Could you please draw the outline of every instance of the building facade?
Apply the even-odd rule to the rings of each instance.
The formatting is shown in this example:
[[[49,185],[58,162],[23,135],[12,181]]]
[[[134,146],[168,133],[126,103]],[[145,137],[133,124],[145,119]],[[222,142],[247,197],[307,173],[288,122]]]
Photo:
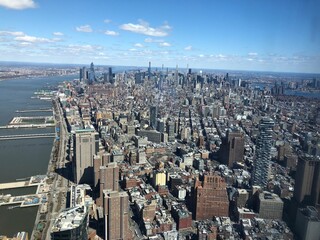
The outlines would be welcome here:
[[[195,220],[201,220],[212,219],[213,216],[226,217],[229,215],[229,202],[226,188],[226,184],[224,180],[221,176],[215,175],[205,175],[203,181],[196,180],[194,190],[194,201],[195,205],[194,210],[194,216]]]
[[[267,184],[269,176],[270,163],[271,159],[272,136],[274,121],[270,118],[262,118],[259,124],[259,134],[256,145],[256,157],[254,162],[253,175],[253,182],[252,180],[253,185],[256,185],[264,188]]]
[[[85,129],[83,130],[77,130],[74,135],[74,179],[77,184],[85,183],[89,184],[93,184],[94,180],[93,171],[93,159],[94,155],[96,155],[99,150],[99,136],[97,132],[93,129]]]

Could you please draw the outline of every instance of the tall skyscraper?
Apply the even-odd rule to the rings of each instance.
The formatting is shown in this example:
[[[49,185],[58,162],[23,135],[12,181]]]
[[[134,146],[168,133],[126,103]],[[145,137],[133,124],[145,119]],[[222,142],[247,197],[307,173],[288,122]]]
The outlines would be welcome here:
[[[226,185],[225,181],[221,176],[217,175],[205,175],[203,181],[196,180],[194,188],[194,201],[195,205],[194,210],[194,216],[195,220],[200,220],[211,219],[215,216],[223,216],[227,217],[229,214],[229,202],[227,194]]]
[[[266,187],[268,180],[270,168],[271,155],[272,139],[272,134],[273,130],[274,122],[271,118],[265,117],[260,120],[259,127],[259,135],[257,139],[256,146],[256,158],[255,158],[253,171],[252,178],[253,182],[252,180],[253,185],[257,185],[263,188]]]
[[[87,72],[86,67],[82,67],[81,69],[80,67],[80,75],[79,79],[80,81],[84,81],[87,80]]]
[[[99,137],[98,133],[91,129],[85,129],[81,130],[77,130],[74,135],[74,160],[73,158],[74,164],[74,172],[75,182],[78,184],[82,183],[93,184],[94,180],[93,171],[93,157],[99,150]]]
[[[156,129],[157,123],[158,107],[156,106],[151,106],[150,109],[150,117],[149,121],[150,119],[150,124],[153,129]]]
[[[151,78],[151,62],[149,62],[148,73],[148,80],[152,79]]]
[[[168,123],[167,121],[167,127],[168,141],[171,142],[175,141],[175,125],[173,121],[169,121]]]
[[[95,80],[96,79],[95,76],[94,65],[92,62],[90,66],[89,75],[88,84],[92,84]]]
[[[108,69],[108,75],[109,81],[111,84],[115,84],[113,83],[115,82],[113,76],[112,69],[110,66]]]
[[[108,240],[122,239],[123,240],[131,239],[129,228],[129,221],[128,217],[129,207],[129,198],[127,192],[123,192],[104,190],[104,204],[105,226],[105,239]]]
[[[243,161],[244,151],[244,135],[242,132],[236,131],[230,132],[232,131],[228,131],[226,137],[223,142],[221,149],[222,156],[221,157],[224,164],[231,168],[235,162],[241,162]]]
[[[299,156],[296,175],[294,193],[294,199],[299,203],[305,204],[313,206],[320,206],[320,159],[312,156]]]

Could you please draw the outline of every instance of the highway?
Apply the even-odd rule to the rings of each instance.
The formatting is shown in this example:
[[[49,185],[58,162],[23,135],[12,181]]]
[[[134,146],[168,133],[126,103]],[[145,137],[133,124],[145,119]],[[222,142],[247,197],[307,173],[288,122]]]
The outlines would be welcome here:
[[[53,180],[51,186],[50,195],[48,199],[48,212],[43,216],[38,212],[36,220],[35,225],[31,238],[31,240],[36,239],[42,239],[47,240],[51,239],[50,235],[50,231],[54,222],[54,221],[61,211],[66,208],[66,196],[68,189],[69,180],[64,177],[56,172],[59,168],[63,168],[67,162],[67,153],[66,149],[69,139],[69,135],[64,117],[63,116],[63,111],[57,98],[53,102],[55,121],[59,124],[60,128],[58,135],[61,139],[55,141],[48,168],[47,175],[49,176],[53,176]],[[36,231],[37,226],[40,221],[40,218],[42,222],[45,218],[45,226],[42,232],[42,234]]]

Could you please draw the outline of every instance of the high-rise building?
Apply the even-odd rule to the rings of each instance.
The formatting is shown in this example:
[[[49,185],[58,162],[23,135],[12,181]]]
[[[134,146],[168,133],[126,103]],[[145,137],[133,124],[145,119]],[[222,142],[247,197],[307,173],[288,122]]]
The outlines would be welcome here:
[[[78,184],[82,183],[93,184],[94,180],[93,171],[93,157],[99,150],[99,136],[97,132],[93,129],[84,129],[82,130],[77,130],[74,135],[74,157],[73,161],[74,165],[74,181]]]
[[[108,75],[109,81],[112,85],[113,84],[115,83],[113,76],[112,69],[110,66],[108,69]]]
[[[95,64],[91,63],[89,73],[88,80],[88,84],[92,84],[95,80],[96,78],[95,76],[94,65]]]
[[[214,175],[205,175],[203,181],[196,180],[193,193],[194,195],[194,201],[195,205],[194,210],[194,216],[195,220],[200,220],[211,219],[215,216],[223,217],[222,216],[228,217],[229,213],[229,202],[227,194],[226,185],[225,181],[221,176],[212,174]]]
[[[173,121],[169,121],[167,124],[167,131],[168,137],[168,141],[171,142],[175,141],[175,125]]]
[[[80,67],[80,74],[79,79],[80,81],[84,81],[87,80],[87,72],[86,67],[82,67],[81,69]]]
[[[257,139],[256,146],[256,156],[254,162],[253,174],[252,177],[253,177],[252,181],[253,185],[256,185],[264,188],[267,184],[269,176],[270,168],[271,155],[272,139],[272,131],[274,125],[274,121],[270,118],[265,117],[260,120],[259,127],[259,135]]]
[[[119,168],[116,162],[113,162],[109,163],[105,166],[100,166],[99,176],[100,180],[100,194],[98,199],[96,200],[97,204],[102,206],[103,202],[103,192],[104,190],[117,191],[119,190]]]
[[[320,239],[320,230],[319,232],[320,226],[320,215],[316,208],[311,206],[308,206],[305,208],[298,209],[298,211],[295,225],[295,229],[300,240],[311,240]]]
[[[149,62],[148,73],[148,80],[152,79],[151,78],[151,62]]]
[[[312,156],[299,156],[296,175],[295,182],[294,195],[294,199],[299,203],[306,204],[312,206],[320,206],[320,159]]]
[[[156,106],[151,106],[150,109],[150,124],[153,129],[156,129],[157,125],[157,119],[158,111],[158,107]]]
[[[222,156],[221,157],[224,164],[231,168],[235,162],[241,162],[243,161],[244,153],[244,135],[242,132],[236,131],[230,132],[232,131],[228,131],[226,137],[223,142],[221,149]]]
[[[105,238],[103,239],[109,240],[120,239],[125,240],[130,239],[129,222],[128,216],[129,208],[129,198],[127,192],[123,192],[104,190],[104,205],[105,227]]]

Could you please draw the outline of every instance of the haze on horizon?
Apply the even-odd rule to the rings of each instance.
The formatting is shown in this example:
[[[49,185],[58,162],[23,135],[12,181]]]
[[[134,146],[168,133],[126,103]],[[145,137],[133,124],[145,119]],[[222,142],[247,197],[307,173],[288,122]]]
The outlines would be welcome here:
[[[135,1],[128,0],[116,1],[82,1],[0,0],[0,15],[2,20],[0,24],[0,61],[40,62],[51,63],[86,64],[93,62],[98,65],[145,66],[150,60],[153,66],[175,67],[177,65],[184,68],[188,65],[192,68],[292,72],[320,73],[320,67],[320,2],[316,0],[301,1],[297,0],[270,1],[238,0],[218,1],[207,0],[199,1],[149,1],[145,0]]]

